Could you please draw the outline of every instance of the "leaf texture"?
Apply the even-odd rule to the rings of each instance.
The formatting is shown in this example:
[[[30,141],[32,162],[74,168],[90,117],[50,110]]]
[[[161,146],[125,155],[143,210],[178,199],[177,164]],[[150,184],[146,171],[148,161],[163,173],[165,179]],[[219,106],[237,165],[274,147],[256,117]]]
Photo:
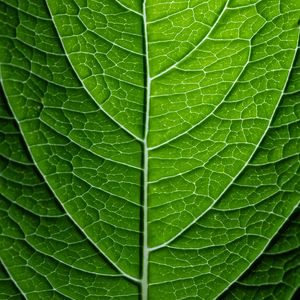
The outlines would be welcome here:
[[[197,1],[135,0],[1,0],[0,5],[0,59],[1,65],[0,194],[0,299],[246,299],[292,299],[300,285],[299,269],[300,133],[299,27],[300,5],[298,1],[260,0]]]

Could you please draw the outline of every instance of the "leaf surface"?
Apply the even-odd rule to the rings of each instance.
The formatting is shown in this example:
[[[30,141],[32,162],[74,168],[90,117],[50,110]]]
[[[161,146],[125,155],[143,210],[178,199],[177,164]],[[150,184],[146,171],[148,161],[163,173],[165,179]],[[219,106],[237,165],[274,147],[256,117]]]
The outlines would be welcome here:
[[[290,299],[299,287],[298,207],[300,199],[299,163],[300,143],[299,137],[300,89],[298,56],[300,5],[295,1],[205,1],[69,0],[5,0],[0,3],[0,54],[2,86],[1,94],[0,177],[1,259],[0,282],[4,287],[0,294],[3,299],[157,299],[242,299],[246,295],[256,299]]]

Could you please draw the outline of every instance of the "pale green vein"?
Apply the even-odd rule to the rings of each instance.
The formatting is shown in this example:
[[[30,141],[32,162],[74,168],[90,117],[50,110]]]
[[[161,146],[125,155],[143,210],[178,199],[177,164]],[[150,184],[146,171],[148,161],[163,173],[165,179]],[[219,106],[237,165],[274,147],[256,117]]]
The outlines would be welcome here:
[[[0,256],[0,262],[3,267],[7,273],[9,275],[10,279],[21,294],[26,300],[28,299],[25,293],[21,288],[17,281],[16,281],[12,275],[4,262]]]
[[[147,20],[147,13],[146,8],[147,4],[147,0],[143,0],[143,21],[145,41],[145,58],[146,80],[146,96],[145,103],[146,107],[145,116],[145,129],[143,145],[144,145],[144,153],[143,158],[144,162],[143,187],[143,238],[142,269],[141,296],[142,300],[148,300],[148,282],[149,276],[148,272],[149,258],[148,235],[148,171],[148,165],[149,161],[148,156],[148,143],[149,123],[150,107],[151,89],[151,85],[149,57],[149,50]]]
[[[75,225],[76,227],[95,248],[99,250],[99,251],[110,263],[116,269],[126,278],[134,282],[140,283],[140,280],[131,276],[122,270],[110,257],[106,255],[102,249],[89,237],[77,222],[69,213],[64,204],[59,201],[58,201],[64,210],[66,214]],[[57,194],[53,189],[49,183],[47,179],[40,169],[39,166],[35,160],[35,159],[31,152],[30,148],[28,148],[28,150],[32,159],[36,166],[44,181],[48,186],[53,195],[58,199],[59,199],[58,195]],[[20,128],[20,132],[24,140],[27,141],[25,137],[21,127]],[[11,110],[16,120],[16,117],[14,113],[14,111],[10,105]],[[4,87],[4,94],[5,92],[5,85]],[[1,76],[1,71],[0,74]]]
[[[143,142],[143,140],[128,129],[119,122],[112,117],[94,98],[84,84],[78,75],[75,69],[72,67],[73,69],[73,70],[77,76],[78,80],[81,82],[82,86],[86,92],[90,97],[90,98],[94,100],[95,104],[115,123],[126,132],[131,136],[135,138],[138,141]],[[50,11],[48,4],[48,0],[44,3],[46,3],[48,10],[51,16],[52,21],[55,28],[58,36],[60,40],[61,40],[59,34],[58,35],[58,30],[51,14]],[[61,45],[63,48],[66,56],[69,62],[70,66],[72,66],[72,63],[71,62],[64,46],[63,42],[61,41]]]
[[[231,181],[224,189],[211,205],[196,218],[190,223],[187,225],[175,235],[171,238],[165,242],[157,246],[150,248],[149,251],[155,251],[165,247],[175,240],[190,228],[203,216],[220,200],[230,187],[242,173],[253,157],[259,148],[267,133],[269,129],[280,103],[283,96],[284,91],[288,83],[292,69],[292,65],[287,76],[284,86],[281,96],[280,96],[276,106],[273,111],[272,115],[266,128],[260,138],[260,139],[252,153],[247,160],[244,165],[239,171],[232,179]],[[298,46],[294,49],[294,53],[292,63],[294,62],[296,57]],[[298,45],[299,40],[299,36],[298,34],[297,45]]]
[[[173,64],[163,71],[152,77],[150,78],[153,80],[158,78],[171,71],[193,54],[206,40],[216,27],[223,16],[227,8],[229,1],[230,0],[227,0],[222,10],[212,26],[203,39],[189,52],[185,55],[179,60],[175,63]]]

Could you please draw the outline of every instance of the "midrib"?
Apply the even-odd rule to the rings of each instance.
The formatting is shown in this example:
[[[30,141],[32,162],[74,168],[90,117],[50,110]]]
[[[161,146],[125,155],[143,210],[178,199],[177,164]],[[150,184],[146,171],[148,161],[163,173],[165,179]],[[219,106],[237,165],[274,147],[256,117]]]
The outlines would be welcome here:
[[[145,60],[146,87],[145,104],[146,108],[145,113],[145,121],[143,145],[143,209],[143,237],[142,270],[141,293],[141,300],[148,300],[148,262],[149,258],[148,237],[148,147],[147,140],[149,128],[149,118],[151,86],[151,80],[149,70],[148,40],[147,22],[146,9],[146,0],[144,0],[143,5],[143,18],[144,38]]]

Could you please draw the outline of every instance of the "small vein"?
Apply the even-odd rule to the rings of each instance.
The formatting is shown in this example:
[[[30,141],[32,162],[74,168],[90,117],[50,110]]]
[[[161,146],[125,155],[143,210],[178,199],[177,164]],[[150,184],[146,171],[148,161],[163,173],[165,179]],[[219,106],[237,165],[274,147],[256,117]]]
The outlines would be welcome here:
[[[195,128],[204,122],[215,113],[228,97],[235,86],[243,74],[250,61],[252,50],[250,45],[249,49],[247,61],[242,68],[236,79],[234,81],[231,86],[228,90],[226,94],[224,96],[222,100],[210,113],[198,122],[183,132],[164,142],[155,146],[149,147],[149,151],[152,150],[157,149],[163,146],[168,144],[173,141],[176,140],[186,134],[187,134]]]
[[[66,214],[70,219],[76,227],[83,235],[105,258],[116,270],[126,278],[131,281],[136,283],[140,283],[140,279],[134,277],[128,274],[119,267],[111,258],[107,256],[103,250],[89,237],[76,221],[68,212],[64,205],[59,200],[58,202]],[[52,188],[44,175],[41,171],[33,156],[29,147],[28,146],[28,151],[36,167],[44,181],[47,185],[49,189],[55,197],[56,199],[60,199],[56,193]],[[20,132],[24,140],[25,141],[26,141],[25,137],[20,127]],[[12,113],[16,120],[17,120],[15,116],[14,112],[10,106]],[[5,94],[5,89],[3,86],[3,91]],[[0,79],[2,76],[0,71],[0,73]],[[1,72],[1,67],[0,70]]]
[[[113,0],[120,5],[122,7],[129,11],[142,17],[143,17],[143,14],[142,13],[132,9],[127,6],[120,1],[118,0]]]
[[[99,108],[100,109],[115,123],[126,132],[135,139],[140,142],[143,143],[143,139],[142,139],[136,135],[120,123],[111,116],[96,100],[91,94],[86,87],[72,65],[63,43],[61,40],[59,33],[58,35],[58,30],[52,16],[50,12],[50,9],[48,5],[48,1],[45,1],[46,5],[51,16],[52,21],[57,33],[57,35],[60,40],[62,48],[63,48],[70,65],[71,66],[79,81],[80,81],[83,88],[86,92]]]
[[[267,242],[265,246],[262,250],[257,256],[256,259],[249,263],[248,267],[247,267],[240,273],[238,277],[237,277],[230,283],[226,289],[227,290],[243,276],[251,267],[257,260],[258,259],[263,255],[265,251],[268,247],[273,241],[273,237],[274,237],[278,234],[285,224],[285,220],[287,220],[296,210],[299,206],[300,202],[300,200],[294,207],[287,218],[283,220],[283,222],[281,224],[278,229],[273,235]],[[223,292],[224,294],[224,290],[223,289],[216,297],[216,300]]]
[[[247,160],[244,165],[236,175],[232,179],[230,183],[226,186],[222,192],[212,204],[196,218],[179,232],[174,236],[165,242],[157,246],[150,248],[149,251],[152,252],[160,249],[163,248],[168,245],[173,241],[177,239],[179,236],[185,232],[193,225],[213,207],[223,196],[236,180],[248,165],[253,157],[260,146],[265,137],[276,114],[278,108],[281,102],[281,100],[284,94],[284,90],[286,89],[292,70],[293,64],[295,61],[296,56],[298,47],[299,46],[297,46],[294,50],[294,56],[292,62],[292,66],[290,67],[288,75],[280,97],[276,106],[273,111],[272,115],[269,121],[269,123],[252,153]],[[297,45],[298,45],[299,40],[299,34],[298,36]]]
[[[28,299],[26,295],[23,291],[22,289],[15,280],[11,274],[8,268],[0,256],[0,262],[3,267],[7,273],[10,278],[10,279],[14,284],[15,286],[21,294],[25,299]]]
[[[172,70],[186,59],[192,55],[206,40],[206,39],[212,32],[218,24],[219,21],[223,16],[227,8],[227,6],[229,2],[229,0],[227,0],[221,12],[211,28],[210,29],[200,42],[189,52],[179,60],[163,71],[152,77],[151,78],[152,80],[156,79],[169,72]]]

